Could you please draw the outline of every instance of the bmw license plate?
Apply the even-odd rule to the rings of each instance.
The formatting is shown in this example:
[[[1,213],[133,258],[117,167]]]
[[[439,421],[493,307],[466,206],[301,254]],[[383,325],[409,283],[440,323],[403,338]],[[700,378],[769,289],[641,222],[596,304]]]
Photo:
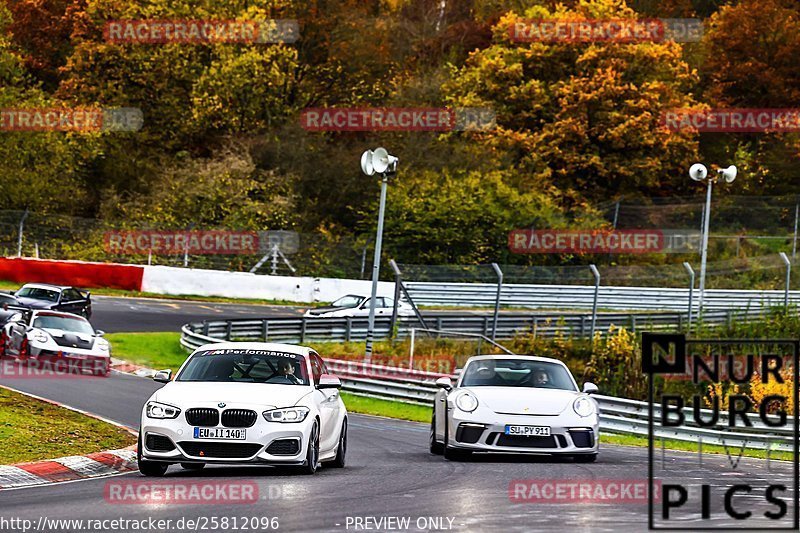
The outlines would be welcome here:
[[[547,426],[512,425],[505,425],[505,435],[532,436],[551,436],[551,428]]]
[[[246,440],[246,429],[213,428],[194,427],[194,439],[210,439],[233,440]]]

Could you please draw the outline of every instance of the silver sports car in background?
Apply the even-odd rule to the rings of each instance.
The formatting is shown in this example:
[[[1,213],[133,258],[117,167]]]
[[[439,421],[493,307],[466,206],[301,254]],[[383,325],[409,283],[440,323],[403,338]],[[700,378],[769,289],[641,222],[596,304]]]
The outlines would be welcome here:
[[[449,460],[465,459],[473,452],[516,452],[567,455],[581,462],[593,462],[597,457],[599,449],[599,424],[597,403],[589,395],[598,390],[593,383],[585,383],[581,392],[566,365],[555,359],[531,356],[489,355],[472,357],[468,360],[455,385],[446,376],[436,381],[440,388],[435,398],[430,434],[430,451],[435,454],[443,454]]]

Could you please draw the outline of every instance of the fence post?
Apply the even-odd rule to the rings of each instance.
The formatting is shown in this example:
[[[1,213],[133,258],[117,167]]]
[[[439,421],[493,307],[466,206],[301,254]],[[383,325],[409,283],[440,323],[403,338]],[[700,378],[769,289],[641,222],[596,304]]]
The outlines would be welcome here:
[[[695,281],[695,273],[689,262],[684,262],[683,265],[690,277],[689,293],[688,308],[688,319],[687,332],[691,332],[693,315],[693,293]]]
[[[498,279],[494,313],[491,340],[494,341],[496,337],[497,323],[499,315],[499,311],[502,287],[503,283],[503,273],[497,263],[491,263],[492,267],[496,274]]]
[[[394,338],[395,334],[395,327],[397,322],[399,301],[401,295],[402,273],[394,260],[390,258],[389,264],[395,275],[394,299],[390,327],[390,338]]]
[[[788,310],[789,300],[789,296],[791,273],[791,262],[787,256],[784,252],[780,252],[779,254],[784,263],[786,267],[785,289],[784,300],[784,308]]]
[[[19,223],[18,240],[18,247],[17,256],[22,258],[22,248],[24,227],[24,223],[29,213],[27,207],[21,218]]]
[[[792,260],[796,257],[797,244],[798,236],[798,220],[800,217],[800,200],[796,204],[795,216],[794,231],[792,251]]]
[[[346,317],[346,329],[345,336],[346,342],[350,342],[351,341],[352,321],[352,317]]]
[[[410,347],[409,370],[413,369],[414,350],[415,346],[415,328],[410,328]]]
[[[593,302],[592,312],[591,335],[591,339],[595,338],[594,337],[596,324],[599,290],[600,283],[601,277],[599,272],[597,268],[593,263],[589,267],[592,273],[595,278],[595,284]]]
[[[634,314],[630,314],[631,331],[635,333],[636,331],[637,324],[636,319],[636,315]]]

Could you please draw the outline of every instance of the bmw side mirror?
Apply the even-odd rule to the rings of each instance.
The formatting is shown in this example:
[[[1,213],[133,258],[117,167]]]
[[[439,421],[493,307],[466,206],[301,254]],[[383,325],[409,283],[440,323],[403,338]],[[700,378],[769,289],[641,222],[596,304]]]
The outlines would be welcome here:
[[[342,386],[341,380],[337,376],[326,374],[322,374],[320,378],[319,382],[317,386],[318,389],[328,389],[332,388],[336,389],[340,389]]]
[[[153,380],[160,383],[170,383],[172,376],[172,370],[162,370],[155,373],[153,377]]]
[[[593,383],[589,382],[585,382],[583,386],[583,392],[587,394],[593,394],[598,392],[599,390],[597,386]]]
[[[445,390],[448,391],[452,390],[453,386],[451,379],[448,377],[441,377],[436,380],[435,383],[436,386]]]
[[[105,332],[103,330],[99,330],[99,329],[95,331],[95,336],[100,337],[104,336]]]

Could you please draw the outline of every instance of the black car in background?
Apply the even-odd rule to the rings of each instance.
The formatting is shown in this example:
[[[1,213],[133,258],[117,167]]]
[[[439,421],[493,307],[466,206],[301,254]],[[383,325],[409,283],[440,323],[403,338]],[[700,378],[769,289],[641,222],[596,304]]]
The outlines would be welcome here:
[[[87,319],[91,317],[92,310],[90,292],[80,290],[74,287],[35,283],[24,284],[13,296],[17,299],[18,305],[32,309],[46,309],[71,313],[83,316]]]
[[[9,293],[0,293],[0,325],[5,324],[11,316],[18,312],[17,309],[22,306],[14,295]]]

